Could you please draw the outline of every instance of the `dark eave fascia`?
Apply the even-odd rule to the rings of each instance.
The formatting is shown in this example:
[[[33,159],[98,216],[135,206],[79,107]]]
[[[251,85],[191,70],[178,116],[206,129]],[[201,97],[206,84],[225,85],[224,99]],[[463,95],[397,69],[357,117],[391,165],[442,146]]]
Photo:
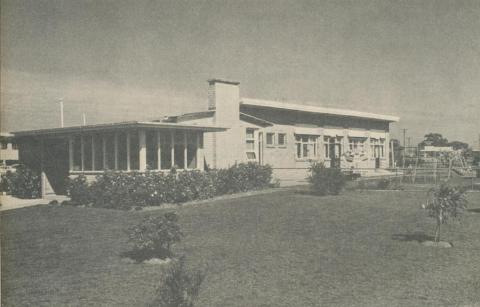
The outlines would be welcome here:
[[[228,128],[223,127],[200,125],[186,125],[174,123],[156,122],[146,122],[130,121],[128,122],[124,122],[107,124],[103,124],[57,128],[50,128],[33,130],[12,132],[15,137],[35,136],[42,135],[61,135],[73,133],[78,133],[98,131],[108,131],[126,129],[136,129],[140,128],[161,129],[191,130],[207,132],[218,132],[227,130]]]

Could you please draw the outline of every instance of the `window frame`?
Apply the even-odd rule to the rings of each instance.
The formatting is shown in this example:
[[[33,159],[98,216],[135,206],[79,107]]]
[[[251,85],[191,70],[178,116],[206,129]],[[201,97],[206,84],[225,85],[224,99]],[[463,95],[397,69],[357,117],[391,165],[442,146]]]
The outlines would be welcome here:
[[[295,157],[297,161],[302,161],[317,160],[319,159],[318,148],[318,141],[319,137],[318,135],[302,134],[295,134]],[[308,149],[309,147],[313,148],[313,155],[309,155],[305,156],[305,146],[307,146],[307,155],[310,151]],[[305,142],[304,138],[308,138]],[[311,139],[315,139],[312,142]],[[299,151],[300,153],[300,158],[299,155]],[[300,148],[298,147],[300,144]]]
[[[274,132],[266,132],[265,135],[265,141],[266,147],[275,147],[277,145],[276,138],[276,133]],[[270,135],[272,137],[271,141],[273,142],[269,143],[268,141]]]
[[[257,140],[257,135],[255,132],[256,129],[247,127],[246,129],[245,127],[245,152],[246,160],[250,162],[256,162],[258,157],[257,156],[256,150],[257,144],[256,146]],[[249,148],[248,144],[252,143],[254,148],[250,149]],[[250,158],[248,154],[253,154],[254,158]],[[253,132],[251,133],[252,137],[249,137],[249,131]]]
[[[287,133],[282,132],[278,132],[280,133],[277,133],[277,139],[276,137],[277,142],[277,146],[280,148],[286,148],[287,146]],[[283,135],[283,141],[282,145],[279,141],[280,141],[280,135]]]

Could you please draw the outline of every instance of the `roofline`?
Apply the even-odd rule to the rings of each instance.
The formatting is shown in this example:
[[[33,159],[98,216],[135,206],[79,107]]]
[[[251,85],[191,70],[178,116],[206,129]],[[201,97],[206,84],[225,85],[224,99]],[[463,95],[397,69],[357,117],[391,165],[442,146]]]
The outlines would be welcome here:
[[[240,82],[228,80],[222,79],[212,78],[214,79],[208,79],[207,81],[210,85],[216,83],[222,83],[234,85],[239,85],[240,83]]]
[[[274,101],[246,98],[241,98],[240,105],[251,106],[266,108],[271,108],[289,110],[294,111],[314,113],[325,114],[348,117],[353,117],[371,119],[390,122],[399,122],[399,117],[390,115],[386,115],[364,112],[341,109],[321,107],[304,105]]]
[[[194,130],[206,132],[218,132],[227,130],[229,128],[215,126],[201,125],[187,125],[174,123],[158,122],[150,122],[129,121],[123,122],[105,124],[101,124],[81,126],[75,126],[59,128],[51,128],[31,130],[19,131],[13,132],[13,136],[17,137],[41,135],[62,134],[83,132],[103,130],[113,130],[131,128],[148,128],[169,129],[190,130]]]

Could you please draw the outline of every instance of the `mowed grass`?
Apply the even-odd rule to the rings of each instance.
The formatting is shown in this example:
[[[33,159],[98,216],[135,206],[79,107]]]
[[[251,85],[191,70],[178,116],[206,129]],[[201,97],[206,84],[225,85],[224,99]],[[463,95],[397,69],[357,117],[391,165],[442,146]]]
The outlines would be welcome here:
[[[201,287],[198,306],[445,306],[480,303],[480,193],[469,193],[471,211],[465,213],[461,220],[444,227],[442,239],[453,242],[452,249],[425,247],[416,241],[432,233],[434,224],[419,207],[425,196],[425,192],[346,192],[341,196],[317,197],[300,191],[284,190],[273,193],[177,208],[185,238],[175,248],[175,252],[186,254],[189,267],[205,270],[207,275]],[[163,214],[164,210],[132,212],[86,208],[42,206],[2,212],[2,306],[81,305],[140,306],[152,301],[165,269],[162,265],[132,264],[122,261],[121,254],[130,249],[124,230],[141,220],[143,216]]]

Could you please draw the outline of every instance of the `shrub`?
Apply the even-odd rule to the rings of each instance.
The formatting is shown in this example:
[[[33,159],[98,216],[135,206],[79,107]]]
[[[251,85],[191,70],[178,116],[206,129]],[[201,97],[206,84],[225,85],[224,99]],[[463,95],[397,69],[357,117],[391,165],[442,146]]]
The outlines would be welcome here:
[[[187,307],[193,307],[194,303],[198,296],[201,284],[205,278],[205,274],[199,271],[194,272],[187,269],[185,265],[185,259],[183,257],[174,262],[167,272],[165,280],[161,287],[158,290],[157,297],[151,306],[164,306]]]
[[[41,197],[41,178],[40,174],[27,167],[23,165],[17,167],[15,172],[8,171],[7,173],[1,176],[1,181],[2,191],[8,192],[12,195],[19,198],[28,199],[32,199]]]
[[[259,189],[269,187],[272,176],[272,170],[270,166],[263,166],[253,163],[235,165],[228,169],[215,170],[204,172],[196,170],[179,172],[174,170],[168,173],[161,172],[131,173],[107,171],[97,176],[95,181],[88,185],[85,175],[81,175],[74,179],[69,179],[67,186],[68,193],[74,203],[84,205],[91,204],[95,207],[126,209],[134,207],[156,206],[166,203],[180,203],[200,199],[207,199],[219,195]]]
[[[163,215],[156,217],[147,217],[139,224],[128,229],[129,239],[134,245],[134,250],[142,254],[163,259],[171,255],[172,254],[170,249],[173,244],[180,241],[180,240],[183,235],[178,224],[178,216],[173,212],[168,212]]]
[[[440,233],[441,225],[447,223],[450,217],[455,218],[466,208],[467,202],[465,195],[466,190],[464,188],[451,186],[446,183],[442,183],[442,184],[430,190],[428,194],[426,205],[423,205],[424,209],[429,210],[429,216],[436,220],[435,237],[435,242],[440,242]]]
[[[67,177],[67,181],[66,185],[67,189],[67,194],[71,200],[71,205],[87,205],[91,203],[91,192],[90,187],[85,176],[84,175],[80,175],[72,179]]]
[[[320,195],[338,195],[345,185],[346,179],[339,168],[326,168],[323,163],[316,163],[311,165],[310,170],[309,168],[310,175],[308,179],[311,185],[311,187],[314,193]]]

